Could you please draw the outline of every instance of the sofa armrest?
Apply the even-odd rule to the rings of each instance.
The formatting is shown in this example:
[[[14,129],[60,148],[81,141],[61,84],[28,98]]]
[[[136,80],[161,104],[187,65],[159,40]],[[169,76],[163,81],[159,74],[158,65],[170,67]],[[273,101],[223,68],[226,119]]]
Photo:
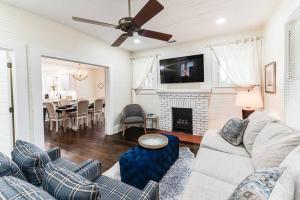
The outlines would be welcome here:
[[[101,175],[101,163],[99,161],[95,160],[96,161],[93,161],[84,166],[83,168],[76,172],[76,174],[80,175],[92,182]]]
[[[156,182],[150,180],[143,190],[142,194],[140,196],[139,200],[159,200],[159,184]]]
[[[95,160],[89,159],[87,160],[86,160],[79,164],[77,168],[74,172],[76,173],[81,170],[83,169],[88,165],[94,161]]]
[[[54,147],[54,148],[47,150],[47,153],[52,161],[53,161],[61,157],[61,152],[59,148],[58,147]]]

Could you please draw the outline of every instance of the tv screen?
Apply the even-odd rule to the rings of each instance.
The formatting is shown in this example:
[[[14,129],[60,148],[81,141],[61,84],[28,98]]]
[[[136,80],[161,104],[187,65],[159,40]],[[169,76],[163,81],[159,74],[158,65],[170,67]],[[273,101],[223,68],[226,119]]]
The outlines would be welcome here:
[[[197,55],[182,57],[160,60],[160,70],[161,82],[162,84],[169,83],[179,83],[200,82],[204,82],[204,58],[203,54],[199,54],[201,55]]]

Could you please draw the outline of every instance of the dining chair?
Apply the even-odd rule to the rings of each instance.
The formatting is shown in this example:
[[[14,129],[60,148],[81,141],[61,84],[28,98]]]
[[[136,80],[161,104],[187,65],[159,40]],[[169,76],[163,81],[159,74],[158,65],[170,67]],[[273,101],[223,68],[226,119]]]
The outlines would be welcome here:
[[[64,120],[65,118],[65,120],[69,120],[69,117],[63,117],[57,114],[56,110],[56,106],[52,103],[51,102],[47,102],[46,105],[47,110],[50,124],[50,131],[52,131],[53,126],[53,122],[55,122],[56,126],[56,132],[58,132],[59,126],[59,122],[62,126],[62,124]]]
[[[88,113],[89,101],[87,100],[81,100],[77,102],[77,111],[75,113],[75,119],[76,129],[79,129],[79,120],[80,122],[80,126],[83,122],[88,128]]]
[[[104,99],[96,99],[94,103],[94,107],[93,109],[89,109],[89,114],[91,114],[91,118],[93,121],[93,122],[95,126],[97,120],[98,123],[98,121],[102,123],[103,109]]]
[[[61,99],[59,102],[59,106],[62,107],[62,106],[66,106],[70,105],[70,100],[68,99]]]

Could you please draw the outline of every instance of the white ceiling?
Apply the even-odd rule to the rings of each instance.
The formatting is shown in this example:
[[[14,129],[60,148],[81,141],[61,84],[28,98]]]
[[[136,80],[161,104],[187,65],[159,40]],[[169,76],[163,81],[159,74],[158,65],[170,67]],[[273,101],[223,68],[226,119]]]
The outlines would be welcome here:
[[[262,27],[271,15],[274,10],[282,0],[158,0],[166,7],[163,11],[149,21],[143,28],[173,34],[173,39],[179,42],[184,42],[209,37]],[[17,7],[20,7],[42,16],[46,17],[101,39],[110,44],[114,42],[122,32],[119,30],[76,22],[71,20],[72,16],[92,19],[114,24],[118,24],[118,20],[123,17],[128,16],[127,0],[1,0]],[[124,42],[121,47],[131,51],[135,51],[169,45],[165,42],[144,38],[140,44],[134,44],[132,38]],[[143,6],[148,0],[132,0],[132,15],[134,16]],[[214,22],[220,17],[225,17],[227,20],[226,24],[218,25]]]

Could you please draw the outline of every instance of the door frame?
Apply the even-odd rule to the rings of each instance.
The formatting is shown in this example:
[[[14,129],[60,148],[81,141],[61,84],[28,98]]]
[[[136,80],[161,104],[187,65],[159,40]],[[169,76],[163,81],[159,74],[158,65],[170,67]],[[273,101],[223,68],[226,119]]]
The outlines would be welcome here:
[[[93,57],[85,56],[81,56],[70,54],[57,50],[47,49],[42,47],[27,45],[28,65],[28,79],[30,99],[31,99],[30,104],[30,120],[32,128],[32,137],[31,142],[32,142],[42,148],[45,148],[44,141],[44,134],[43,111],[42,82],[41,59],[43,57],[47,57],[76,62],[88,64],[96,66],[106,67],[106,93],[105,102],[106,100],[105,109],[106,113],[105,126],[105,134],[113,133],[113,129],[112,106],[110,97],[111,91],[110,77],[111,75],[109,66],[106,66],[100,63],[99,60]]]
[[[18,42],[14,40],[6,40],[0,39],[0,48],[5,50],[12,51],[13,53],[12,65],[13,65],[12,69],[12,73],[13,79],[12,80],[13,88],[12,86],[14,99],[13,98],[14,112],[15,136],[16,139],[19,139],[29,141],[31,140],[29,117],[29,111],[28,78],[28,71],[26,53],[26,44]]]

